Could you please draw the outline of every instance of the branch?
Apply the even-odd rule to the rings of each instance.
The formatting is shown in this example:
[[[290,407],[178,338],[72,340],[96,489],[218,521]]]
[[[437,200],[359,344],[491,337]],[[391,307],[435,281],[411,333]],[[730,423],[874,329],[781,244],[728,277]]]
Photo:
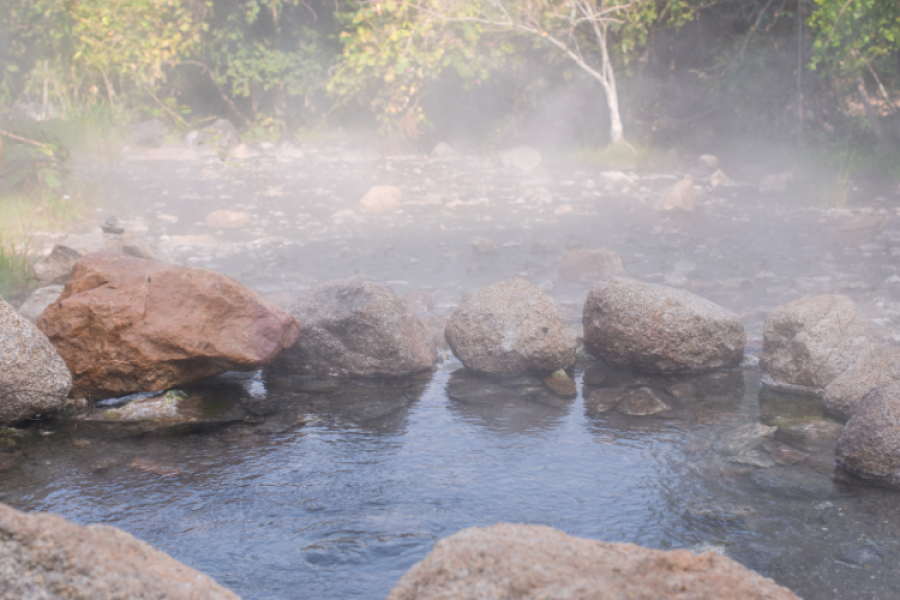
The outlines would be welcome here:
[[[3,135],[11,139],[24,143],[51,150],[52,151],[53,149],[50,145],[33,140],[28,138],[22,137],[6,131],[0,129],[0,135]]]
[[[211,69],[204,63],[194,60],[182,60],[184,61],[168,62],[174,66],[183,65],[193,65],[201,67],[204,72],[208,74],[210,79],[218,90],[221,96],[231,108],[235,114],[243,119],[246,125],[250,126],[253,122],[239,110],[218,82],[215,77]]]

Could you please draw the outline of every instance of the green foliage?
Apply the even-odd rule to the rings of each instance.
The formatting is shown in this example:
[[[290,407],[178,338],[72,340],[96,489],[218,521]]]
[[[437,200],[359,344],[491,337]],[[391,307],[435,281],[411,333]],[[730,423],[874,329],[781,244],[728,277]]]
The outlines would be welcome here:
[[[809,24],[815,34],[814,45],[815,54],[810,64],[813,69],[824,68],[833,73],[845,75],[855,75],[874,63],[896,62],[896,54],[900,48],[900,3],[881,0],[814,0],[817,8],[809,17]]]
[[[29,283],[31,279],[27,249],[18,246],[0,235],[0,297],[9,298],[10,294],[20,289]]]

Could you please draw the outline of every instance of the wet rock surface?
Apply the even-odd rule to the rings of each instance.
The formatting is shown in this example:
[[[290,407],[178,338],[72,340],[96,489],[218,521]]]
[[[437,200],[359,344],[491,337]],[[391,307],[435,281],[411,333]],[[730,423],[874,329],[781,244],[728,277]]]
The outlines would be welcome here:
[[[650,600],[670,595],[672,589],[689,590],[692,598],[725,599],[792,600],[798,598],[792,592],[755,573],[726,557],[711,551],[698,555],[685,550],[665,551],[653,550],[630,544],[620,544],[575,538],[548,527],[528,525],[499,524],[483,529],[467,529],[437,543],[434,550],[405,574],[388,596],[389,600],[460,598],[478,597],[488,600],[499,600],[512,597],[533,598],[609,599],[625,597]]]
[[[523,279],[515,277],[481,290],[458,308],[450,317],[445,330],[445,337],[451,349],[468,369],[489,373],[511,373],[527,371],[552,372],[575,363],[575,337],[567,325],[562,321],[556,308],[540,289]]]
[[[848,297],[833,295],[822,295],[803,298],[780,307],[770,313],[765,326],[760,364],[768,385],[795,391],[822,394],[827,386],[871,350],[871,344],[865,333],[855,304]]]
[[[16,423],[42,413],[54,412],[63,405],[72,386],[72,377],[62,359],[44,334],[33,324],[27,320],[0,297],[0,424]]]
[[[613,277],[600,282],[592,288],[584,307],[585,343],[605,360],[649,372],[697,372],[735,366],[741,362],[746,341],[744,330],[737,316],[705,299],[687,292],[621,277]]]
[[[147,391],[157,391],[192,383],[232,370],[249,370],[270,363],[282,349],[293,344],[300,335],[300,327],[295,319],[236,281],[211,271],[171,265],[152,260],[92,254],[80,260],[61,297],[40,316],[38,326],[54,345],[73,374],[73,394],[99,399]]]
[[[871,391],[862,399],[853,415],[844,427],[837,444],[836,451],[837,462],[847,470],[865,479],[893,487],[900,487],[900,389],[896,386],[889,386]]]
[[[862,358],[848,368],[825,388],[823,403],[826,411],[846,421],[851,417],[862,398],[872,390],[885,386],[896,386],[900,381],[900,349],[892,346],[877,345]]]
[[[27,514],[0,504],[0,572],[3,582],[3,598],[30,600],[49,598],[65,598],[75,600],[111,600],[115,598],[146,600],[165,598],[175,600],[238,600],[238,596],[218,584],[211,578],[181,563],[122,530],[105,525],[80,526],[69,522],[59,516],[45,513]]]
[[[276,372],[303,373],[343,376],[386,376],[399,377],[430,370],[436,358],[436,350],[431,336],[422,323],[387,285],[368,281],[337,280],[316,287],[291,306],[290,312],[302,325],[304,329],[299,341],[282,353],[273,367]]]

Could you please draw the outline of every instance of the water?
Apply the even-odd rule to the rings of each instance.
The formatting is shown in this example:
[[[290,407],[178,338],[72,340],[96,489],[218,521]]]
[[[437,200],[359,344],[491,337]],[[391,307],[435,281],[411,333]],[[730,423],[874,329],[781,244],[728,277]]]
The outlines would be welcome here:
[[[533,381],[482,382],[485,393],[465,394],[470,379],[451,361],[431,377],[399,389],[389,386],[376,411],[353,395],[307,393],[302,383],[261,377],[244,381],[246,407],[268,404],[268,418],[187,435],[130,437],[90,434],[62,421],[34,423],[20,444],[25,449],[16,466],[0,475],[0,500],[22,510],[50,510],[78,523],[104,523],[120,527],[211,576],[248,600],[307,597],[342,599],[384,597],[402,574],[429,551],[435,541],[467,527],[509,522],[545,524],[578,536],[664,548],[714,548],[789,587],[805,598],[890,598],[900,591],[900,578],[892,567],[900,556],[896,494],[834,479],[828,444],[810,448],[810,458],[794,466],[763,469],[728,462],[718,447],[737,426],[760,421],[759,374],[752,370],[682,379],[695,387],[688,397],[664,395],[674,380],[640,377],[625,384],[649,385],[672,409],[652,416],[632,417],[613,411],[596,415],[585,407],[584,368],[607,372],[603,386],[636,376],[584,361],[575,373],[580,395],[570,401],[538,390]],[[763,472],[776,475],[760,484],[753,479]],[[260,383],[278,391],[259,395]]]
[[[35,422],[18,441],[22,454],[0,453],[0,500],[22,510],[50,510],[78,523],[105,523],[118,526],[218,580],[248,600],[308,597],[334,599],[383,598],[400,576],[440,539],[465,528],[504,521],[550,525],[573,535],[661,548],[716,549],[812,600],[886,599],[900,597],[900,506],[896,492],[867,487],[834,470],[834,438],[806,442],[776,434],[739,461],[726,450],[737,428],[782,416],[801,403],[805,417],[820,418],[808,401],[762,394],[755,368],[680,380],[640,376],[582,360],[573,373],[580,393],[573,400],[553,396],[539,380],[523,377],[498,384],[466,376],[446,354],[435,374],[401,384],[320,383],[262,376],[223,379],[203,392],[236,404],[239,422],[189,434],[128,436],[86,423]],[[900,288],[896,283],[900,215],[883,200],[873,199],[861,212],[882,217],[886,229],[847,243],[834,232],[852,212],[803,205],[791,194],[761,197],[752,187],[705,189],[696,212],[683,216],[655,212],[656,195],[685,173],[637,173],[630,189],[605,186],[599,170],[556,163],[527,176],[480,162],[438,163],[419,157],[347,159],[340,148],[321,148],[291,165],[266,157],[226,165],[217,161],[139,161],[78,167],[80,176],[99,182],[110,211],[127,226],[167,246],[174,260],[224,272],[284,305],[319,281],[359,274],[389,283],[398,292],[428,290],[436,306],[421,318],[437,333],[465,292],[517,274],[542,286],[576,329],[590,282],[561,282],[554,275],[565,248],[608,246],[620,254],[628,275],[659,284],[681,274],[682,286],[739,313],[749,334],[748,355],[760,353],[762,323],[768,309],[807,294],[844,293],[855,300],[881,340],[899,340]],[[641,418],[599,409],[584,399],[603,387],[624,391],[648,386],[671,410]],[[345,216],[370,185],[395,184],[404,189],[403,211],[380,217]],[[245,211],[253,223],[242,230],[213,231],[202,224],[206,213],[220,209]],[[793,466],[754,467],[746,462],[768,463],[782,443],[810,456]],[[213,236],[216,244],[180,248],[172,240],[185,235]],[[481,256],[470,247],[475,236],[491,237],[497,253]],[[550,240],[549,250],[535,251],[534,243]],[[565,203],[573,212],[557,215],[555,209]],[[436,192],[441,204],[421,203]]]

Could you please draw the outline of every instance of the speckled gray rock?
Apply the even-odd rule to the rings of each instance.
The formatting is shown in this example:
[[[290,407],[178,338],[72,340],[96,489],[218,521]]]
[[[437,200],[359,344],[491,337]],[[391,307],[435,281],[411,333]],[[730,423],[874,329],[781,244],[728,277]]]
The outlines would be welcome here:
[[[850,420],[846,423],[837,444],[836,451],[837,462],[847,470],[863,478],[894,487],[900,487],[900,386],[893,385],[873,390],[863,397]]]
[[[53,302],[61,295],[64,289],[64,285],[51,285],[36,289],[23,304],[18,309],[19,313],[26,317],[30,322],[35,322],[40,314]]]
[[[39,329],[0,298],[0,424],[9,424],[24,420],[39,414],[55,411],[63,404],[72,386],[72,377],[65,364],[48,339]]]
[[[274,372],[322,374],[345,376],[378,376],[401,377],[431,369],[436,359],[436,350],[432,336],[422,322],[410,311],[387,285],[362,280],[335,280],[321,285],[302,296],[288,311],[300,321],[304,332],[298,342],[281,354],[273,366]]]
[[[601,281],[592,288],[585,303],[583,317],[585,343],[600,357],[607,361],[647,372],[666,373],[683,372],[700,372],[739,365],[747,341],[742,324],[736,315],[705,299],[685,291],[622,277],[612,277]]]
[[[469,528],[438,542],[425,559],[412,567],[399,581],[388,596],[388,600],[620,600],[655,600],[680,598],[686,600],[799,600],[791,591],[714,551],[695,554],[687,550],[660,551],[630,544],[575,538],[549,527],[502,523],[486,528]]]
[[[850,418],[861,400],[866,394],[877,387],[900,384],[900,349],[892,346],[880,345],[872,348],[872,351],[852,365],[826,387],[823,403],[826,410],[830,413],[845,420]]]
[[[0,600],[239,600],[238,596],[217,584],[213,579],[185,565],[125,532],[107,525],[78,526],[59,516],[47,513],[23,513],[0,503]]]
[[[766,385],[801,393],[823,394],[826,387],[870,351],[871,343],[863,331],[854,301],[839,295],[806,296],[777,308],[770,313],[764,328],[763,349],[760,364]]]
[[[483,289],[459,306],[450,318],[444,332],[445,338],[452,351],[466,367],[476,371],[491,373],[513,373],[529,371],[552,372],[575,363],[576,339],[570,327],[563,321],[552,301],[535,285],[517,276]]]

